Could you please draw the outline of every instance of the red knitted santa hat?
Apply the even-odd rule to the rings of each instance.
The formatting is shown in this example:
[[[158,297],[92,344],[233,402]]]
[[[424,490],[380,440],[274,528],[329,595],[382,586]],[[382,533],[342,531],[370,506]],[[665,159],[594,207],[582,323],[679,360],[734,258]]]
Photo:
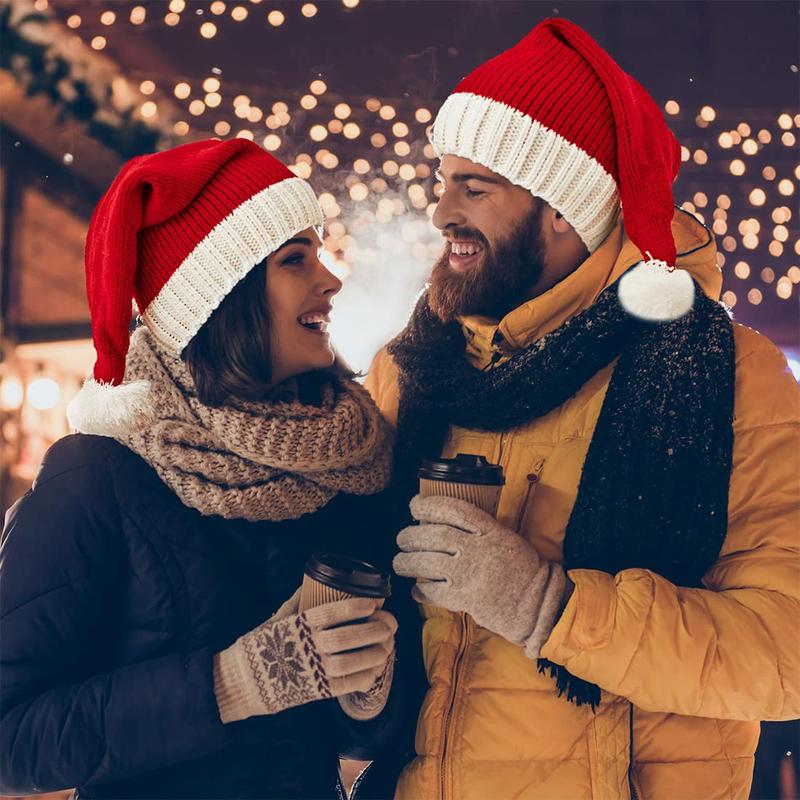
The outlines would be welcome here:
[[[186,144],[173,149],[132,159],[124,166],[95,209],[88,232],[85,255],[87,290],[96,355],[93,379],[88,379],[68,410],[70,425],[79,431],[112,435],[145,423],[148,418],[147,382],[123,383],[133,300],[141,311],[141,317],[156,339],[179,354],[236,284],[256,265],[299,231],[324,224],[322,212],[312,188],[255,143],[239,138],[228,141],[210,140]]]
[[[674,202],[671,188],[680,166],[680,147],[652,98],[581,28],[565,19],[546,19],[534,27],[518,44],[478,67],[461,81],[437,114],[431,137],[436,156],[451,154],[479,163],[546,201],[568,221],[592,253],[610,232],[622,207],[627,235],[648,259],[646,270],[636,269],[620,284],[620,299],[633,314],[656,320],[679,317],[691,307],[695,289],[687,272],[673,270],[677,254],[671,232]]]

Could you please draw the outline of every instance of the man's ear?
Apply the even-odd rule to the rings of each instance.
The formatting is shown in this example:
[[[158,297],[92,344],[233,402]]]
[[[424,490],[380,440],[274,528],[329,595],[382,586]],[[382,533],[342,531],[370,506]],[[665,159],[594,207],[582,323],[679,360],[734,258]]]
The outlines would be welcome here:
[[[566,220],[561,213],[548,206],[546,208],[547,214],[550,218],[550,224],[555,234],[562,234],[567,233],[573,230],[571,225]]]

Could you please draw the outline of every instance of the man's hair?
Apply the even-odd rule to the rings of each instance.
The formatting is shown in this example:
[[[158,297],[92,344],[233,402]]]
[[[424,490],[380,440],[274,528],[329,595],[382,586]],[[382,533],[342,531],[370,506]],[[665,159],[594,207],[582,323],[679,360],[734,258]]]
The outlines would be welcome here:
[[[182,358],[189,368],[199,400],[207,406],[221,406],[231,398],[247,401],[260,401],[268,395],[272,387],[271,348],[271,320],[266,291],[266,259],[251,269],[225,298],[184,349]],[[317,370],[298,376],[301,400],[305,402],[317,402],[322,385],[335,378],[351,378],[353,372],[338,357],[329,369]]]

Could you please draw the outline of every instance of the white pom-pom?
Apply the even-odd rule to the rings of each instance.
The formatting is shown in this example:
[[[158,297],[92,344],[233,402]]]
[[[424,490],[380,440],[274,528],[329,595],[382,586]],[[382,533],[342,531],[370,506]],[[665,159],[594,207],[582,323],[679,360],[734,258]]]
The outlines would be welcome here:
[[[642,262],[625,273],[619,283],[618,297],[622,305],[629,314],[648,321],[661,322],[678,319],[690,311],[694,304],[695,292],[693,280],[687,271],[679,269],[670,269],[666,262],[652,259]]]
[[[70,427],[77,432],[82,433],[109,436],[122,436],[145,427],[154,420],[154,414],[151,403],[149,381],[140,380],[118,385],[100,383],[89,377],[67,408],[67,416]]]

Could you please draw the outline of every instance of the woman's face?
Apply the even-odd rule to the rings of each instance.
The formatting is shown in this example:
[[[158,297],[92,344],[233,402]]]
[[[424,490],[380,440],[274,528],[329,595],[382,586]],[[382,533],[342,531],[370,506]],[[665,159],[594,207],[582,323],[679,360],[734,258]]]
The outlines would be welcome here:
[[[267,258],[266,283],[267,300],[271,321],[272,382],[276,384],[292,376],[316,369],[329,367],[335,361],[327,330],[334,295],[341,289],[342,282],[325,268],[317,255],[322,245],[315,229],[308,228],[287,241]]]

